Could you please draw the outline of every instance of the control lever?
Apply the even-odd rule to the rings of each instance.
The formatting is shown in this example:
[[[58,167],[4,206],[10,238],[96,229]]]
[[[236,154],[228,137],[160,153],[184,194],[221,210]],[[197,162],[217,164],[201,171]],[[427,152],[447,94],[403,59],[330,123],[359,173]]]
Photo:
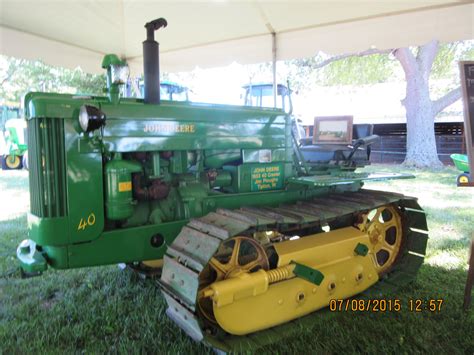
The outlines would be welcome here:
[[[367,158],[369,161],[370,153],[370,146],[375,143],[376,143],[380,140],[380,136],[376,135],[372,135],[361,138],[358,139],[354,142],[352,150],[346,160],[350,160],[358,149],[358,148],[362,146],[366,146],[367,148]]]
[[[359,147],[362,146],[367,146],[375,143],[379,141],[380,140],[380,136],[374,134],[356,140],[356,141],[353,146],[358,145]]]

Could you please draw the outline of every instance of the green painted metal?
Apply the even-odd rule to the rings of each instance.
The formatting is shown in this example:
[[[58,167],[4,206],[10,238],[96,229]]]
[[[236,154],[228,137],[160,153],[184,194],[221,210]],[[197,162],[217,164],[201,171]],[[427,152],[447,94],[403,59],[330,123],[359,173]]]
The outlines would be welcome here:
[[[30,170],[29,168],[31,212],[39,217],[49,218],[66,216],[67,212],[66,169],[64,138],[64,127],[63,120],[57,119],[40,118],[36,120],[28,122],[28,140],[32,142],[29,154]]]
[[[78,141],[81,139],[78,134],[79,127],[76,127],[77,120],[68,120],[64,119],[65,143],[65,153],[67,168],[66,182],[67,186],[67,206],[69,222],[69,233],[70,243],[77,243],[89,241],[99,237],[104,230],[105,222],[104,187],[103,160],[102,151],[84,152],[80,152]],[[84,225],[84,221],[90,221],[95,223],[87,223],[86,228],[80,228]],[[89,137],[90,141],[94,141],[94,137]],[[99,199],[95,196],[103,196]],[[95,143],[91,142],[91,146]]]
[[[251,191],[273,190],[277,189],[281,189],[283,186],[284,175],[283,174],[283,168],[281,164],[261,164],[258,166],[252,166],[250,171],[251,181]]]
[[[205,159],[204,163],[206,167],[213,168],[220,168],[227,163],[231,163],[240,159],[241,157],[241,149],[233,149],[231,150],[205,150],[204,153]]]
[[[162,234],[168,244],[177,236],[180,227],[190,219],[202,216],[219,208],[233,209],[245,206],[274,206],[308,199],[335,191],[357,191],[368,178],[381,179],[399,177],[394,175],[374,176],[356,175],[346,168],[336,166],[311,168],[308,176],[303,176],[296,162],[292,133],[292,117],[277,109],[165,101],[160,105],[145,105],[143,100],[112,97],[113,85],[109,74],[109,95],[105,97],[78,97],[64,94],[42,93],[30,93],[25,96],[25,112],[28,124],[28,140],[30,151],[31,214],[29,218],[30,238],[43,248],[43,253],[50,266],[64,268],[147,260],[163,257],[165,249],[153,247],[150,242],[154,234]],[[83,105],[91,105],[100,109],[106,116],[105,128],[88,133],[83,132],[78,122],[79,109]],[[143,187],[158,179],[168,189],[159,200],[137,200],[134,195],[131,175],[139,172]],[[111,57],[107,57],[103,65],[109,72],[112,65],[124,65]],[[120,191],[120,185],[128,191]]]
[[[364,256],[366,256],[368,254],[368,250],[369,250],[368,246],[362,243],[358,243],[355,248],[354,251],[357,255]]]
[[[165,250],[156,250],[150,246],[151,234],[162,233],[170,242],[180,230],[166,226],[165,220],[178,220],[175,225],[180,226],[188,219],[218,208],[236,206],[236,200],[240,204],[248,204],[255,196],[227,195],[214,195],[210,187],[200,182],[201,178],[188,175],[188,150],[212,148],[209,153],[224,148],[228,152],[234,149],[232,155],[218,162],[217,166],[240,158],[233,147],[275,148],[285,152],[285,136],[288,119],[278,110],[260,110],[218,105],[207,106],[191,104],[175,104],[156,106],[144,105],[141,100],[124,100],[116,107],[106,98],[74,98],[69,95],[29,93],[25,100],[30,140],[34,149],[32,154],[34,162],[30,171],[32,210],[29,220],[31,238],[43,246],[50,265],[59,268],[75,267],[161,258]],[[131,217],[128,222],[129,228],[118,230],[106,222],[104,199],[96,197],[104,195],[104,186],[108,172],[106,164],[104,175],[103,157],[111,156],[114,152],[126,154],[130,152],[147,151],[160,152],[163,148],[176,151],[171,160],[158,160],[163,163],[158,168],[155,157],[155,171],[160,168],[162,177],[182,181],[168,198],[158,203],[136,203],[136,211],[148,211],[149,218],[140,213]],[[107,123],[102,136],[99,131],[83,135],[77,121],[79,107],[84,104],[97,105],[107,116]],[[222,171],[217,176],[214,186],[228,186],[234,178],[228,171]],[[215,136],[215,121],[221,122],[220,137],[209,143],[209,136]],[[258,200],[268,204],[274,201],[271,197],[266,197]],[[285,193],[281,191],[276,201],[285,200]],[[142,232],[137,232],[137,228],[144,228]],[[293,199],[298,194],[292,191]],[[153,221],[163,223],[156,226]],[[109,196],[106,192],[106,202]]]
[[[210,186],[213,187],[227,187],[231,185],[232,181],[232,177],[229,171],[220,170],[215,172],[217,174],[213,180],[210,180]]]
[[[160,154],[157,152],[153,152],[152,155],[152,173],[150,176],[150,178],[159,178],[162,176],[161,171],[161,161]]]
[[[17,257],[20,261],[24,272],[31,274],[41,273],[47,269],[47,263],[45,258],[40,251],[36,250],[36,243],[30,240],[23,240],[20,244],[17,249]]]
[[[63,217],[45,218],[33,213],[29,213],[27,216],[27,220],[29,233],[29,237],[39,245],[44,246],[58,246],[67,245],[69,242],[69,217]]]
[[[107,92],[109,100],[113,104],[118,104],[120,97],[120,85],[125,83],[126,79],[128,79],[128,75],[127,73],[127,78],[123,78],[121,82],[117,82],[114,77],[114,75],[117,70],[118,69],[126,67],[128,72],[128,66],[126,62],[119,59],[117,55],[113,54],[108,54],[104,56],[102,63],[102,68],[107,69]]]
[[[126,64],[124,61],[120,60],[118,56],[114,54],[108,54],[106,55],[105,55],[102,61],[101,67],[105,69],[106,69],[112,65],[124,65]]]
[[[165,254],[168,244],[169,246],[186,223],[185,219],[172,222],[164,223],[156,225],[147,225],[143,226],[104,232],[101,237],[89,243],[83,243],[71,245],[67,247],[68,255],[69,259],[67,264],[59,268],[73,268],[84,267],[85,265],[96,266],[117,263],[119,259],[122,262],[128,262],[161,259]],[[154,247],[151,242],[151,238],[157,234],[163,235],[165,241],[163,245],[159,247]],[[87,263],[83,258],[87,254]]]
[[[303,264],[292,261],[292,264],[295,264],[295,268],[294,268],[293,272],[296,276],[314,284],[318,286],[321,284],[324,279],[324,274],[318,270],[307,266]]]
[[[22,156],[27,150],[27,145],[25,144],[20,143],[19,133],[16,127],[9,127],[8,130],[8,135],[6,138],[6,142],[10,147],[9,155],[15,156],[16,155]]]
[[[373,173],[369,174],[361,173],[345,173],[337,172],[332,175],[318,175],[297,177],[289,179],[289,182],[293,184],[299,184],[319,187],[320,186],[332,186],[337,185],[352,184],[357,181],[383,181],[389,179],[410,179],[415,177],[411,174],[395,173]]]
[[[121,154],[115,154],[113,159],[107,163],[105,167],[106,181],[106,215],[109,220],[121,220],[130,218],[133,214],[132,177],[132,173],[142,172],[142,166],[137,162],[122,160]]]
[[[469,173],[469,167],[468,156],[463,154],[451,154],[450,156],[453,162],[457,169],[463,172],[468,173]]]

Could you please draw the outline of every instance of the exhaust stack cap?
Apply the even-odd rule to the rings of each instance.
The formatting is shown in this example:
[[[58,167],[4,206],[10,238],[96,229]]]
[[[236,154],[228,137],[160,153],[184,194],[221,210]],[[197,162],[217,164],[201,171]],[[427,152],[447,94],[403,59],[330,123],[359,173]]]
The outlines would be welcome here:
[[[154,32],[162,27],[164,28],[167,27],[167,23],[166,19],[162,18],[157,19],[150,22],[146,23],[144,27],[147,29],[147,40],[155,41],[154,40]]]
[[[154,40],[154,32],[162,27],[167,27],[167,21],[163,18],[159,18],[145,24],[145,26],[147,33],[147,37],[143,44],[144,81],[144,102],[147,104],[160,104],[160,91],[159,58],[159,43]]]

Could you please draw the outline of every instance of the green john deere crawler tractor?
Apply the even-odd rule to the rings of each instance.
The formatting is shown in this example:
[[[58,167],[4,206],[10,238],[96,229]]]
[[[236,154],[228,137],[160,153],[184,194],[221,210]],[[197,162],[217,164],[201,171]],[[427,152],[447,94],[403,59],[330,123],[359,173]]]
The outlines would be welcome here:
[[[143,43],[145,86],[145,99],[126,99],[119,96],[119,86],[126,82],[126,64],[113,55],[106,56],[102,64],[107,71],[108,96],[104,97],[78,97],[63,94],[31,93],[25,97],[29,147],[31,212],[28,216],[29,238],[18,245],[17,256],[25,273],[38,274],[50,267],[62,269],[125,263],[138,272],[156,276],[168,306],[167,315],[192,338],[221,349],[257,343],[256,339],[270,339],[275,329],[294,326],[295,322],[287,323],[327,306],[331,299],[342,299],[368,292],[374,287],[380,291],[387,285],[396,286],[412,280],[423,261],[428,237],[425,214],[415,199],[394,193],[364,189],[364,181],[412,177],[399,174],[367,174],[356,170],[369,163],[370,145],[377,137],[366,134],[349,120],[326,120],[318,123],[319,130],[313,139],[299,139],[294,135],[295,118],[279,109],[160,101],[159,84],[158,44],[154,39],[154,31],[167,25],[163,18],[146,24],[147,38]]]

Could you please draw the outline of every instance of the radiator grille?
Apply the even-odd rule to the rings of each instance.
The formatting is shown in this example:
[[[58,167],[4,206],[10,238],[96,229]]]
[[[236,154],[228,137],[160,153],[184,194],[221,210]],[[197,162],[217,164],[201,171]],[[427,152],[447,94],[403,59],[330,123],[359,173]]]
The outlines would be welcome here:
[[[67,215],[66,176],[64,138],[64,123],[63,119],[53,118],[35,118],[28,121],[27,129],[28,131],[28,154],[29,166],[30,200],[31,212],[40,217],[59,217]]]

